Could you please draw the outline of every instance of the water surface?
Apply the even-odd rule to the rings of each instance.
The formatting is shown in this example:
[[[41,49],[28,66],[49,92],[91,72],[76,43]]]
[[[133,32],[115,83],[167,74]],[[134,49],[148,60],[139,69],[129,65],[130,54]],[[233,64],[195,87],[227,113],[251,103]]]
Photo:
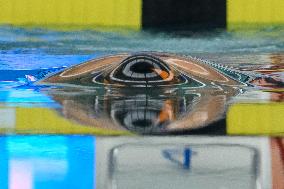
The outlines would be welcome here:
[[[132,94],[114,91],[97,90],[83,91],[75,89],[61,89],[51,94],[48,89],[30,86],[34,81],[34,76],[43,75],[78,64],[91,59],[121,53],[152,52],[170,53],[185,56],[196,57],[223,65],[232,70],[240,71],[254,76],[272,78],[277,81],[283,82],[284,50],[284,45],[283,27],[276,27],[259,30],[225,32],[225,31],[204,32],[200,33],[196,32],[178,34],[172,33],[143,32],[125,31],[61,31],[38,29],[34,28],[29,29],[10,27],[0,27],[0,75],[1,85],[0,98],[2,107],[49,107],[73,121],[88,125],[104,116],[103,122],[111,121],[121,126],[122,130],[131,130],[140,133],[153,133],[152,127],[149,131],[145,126],[150,123],[144,120],[136,123],[140,126],[133,129],[131,124],[127,126],[124,118],[130,116],[133,120],[144,112],[144,116],[152,120],[164,113],[169,117],[171,111],[176,119],[190,113],[198,101],[205,104],[197,114],[191,118],[199,116],[201,129],[207,129],[208,122],[201,118],[206,116],[218,109],[222,110],[215,120],[211,121],[218,134],[226,134],[224,123],[225,113],[230,104],[238,102],[257,102],[266,103],[283,101],[283,88],[272,85],[268,85],[266,80],[257,79],[254,86],[238,88],[238,92],[233,95],[225,95],[228,91],[224,90],[224,94],[213,93],[208,84],[207,92],[185,91],[168,90],[164,95],[152,93],[146,96],[144,91]],[[189,120],[171,127],[177,128],[185,124],[191,125]],[[199,133],[213,132],[210,129]],[[73,112],[73,106],[77,112]],[[201,94],[212,94],[210,96]],[[200,96],[205,97],[200,100]],[[184,132],[184,126],[181,131]],[[148,113],[145,113],[146,108]]]

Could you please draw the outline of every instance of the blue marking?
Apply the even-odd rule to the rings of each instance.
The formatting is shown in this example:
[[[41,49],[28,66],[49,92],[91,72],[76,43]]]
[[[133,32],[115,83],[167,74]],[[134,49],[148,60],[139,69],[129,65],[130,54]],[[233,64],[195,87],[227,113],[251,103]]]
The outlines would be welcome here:
[[[184,169],[190,170],[191,168],[191,160],[193,153],[191,149],[189,148],[184,148],[184,150],[183,151],[176,149],[166,149],[162,151],[162,153],[163,157],[176,164]],[[182,155],[183,161],[182,161],[177,158],[181,156],[180,155]]]
[[[185,148],[184,151],[184,160],[183,165],[184,169],[190,169],[191,165],[191,156],[192,152],[190,148]]]

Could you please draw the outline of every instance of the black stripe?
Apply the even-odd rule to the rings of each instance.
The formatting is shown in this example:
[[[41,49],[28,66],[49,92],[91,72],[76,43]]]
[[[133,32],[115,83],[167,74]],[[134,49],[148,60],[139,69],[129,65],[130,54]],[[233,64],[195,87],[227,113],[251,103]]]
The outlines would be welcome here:
[[[143,29],[155,29],[178,30],[210,29],[215,28],[226,28],[226,0],[143,0],[142,15],[142,25]]]

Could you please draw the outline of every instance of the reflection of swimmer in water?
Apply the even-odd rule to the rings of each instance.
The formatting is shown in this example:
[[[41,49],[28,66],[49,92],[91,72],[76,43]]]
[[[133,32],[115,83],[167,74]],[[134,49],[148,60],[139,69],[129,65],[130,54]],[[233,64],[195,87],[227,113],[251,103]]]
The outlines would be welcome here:
[[[272,64],[268,65],[261,66],[256,69],[252,70],[250,70],[258,73],[265,74],[265,77],[257,77],[251,81],[251,84],[261,87],[261,88],[271,90],[269,91],[265,91],[266,94],[269,94],[270,98],[270,101],[277,102],[283,102],[284,100],[284,90],[283,92],[284,86],[284,80],[283,76],[284,70],[284,55],[282,54],[273,54],[269,56]]]
[[[256,86],[273,89],[276,88],[284,88],[284,61],[284,54],[273,54],[267,56],[270,58],[271,64],[258,66],[258,67],[242,69],[240,70],[244,71],[258,74],[260,76],[252,77],[250,83]]]
[[[228,100],[239,93],[238,87],[245,86],[248,80],[253,81],[251,77],[245,74],[227,68],[222,66],[197,59],[166,54],[151,53],[149,54],[137,54],[133,55],[125,54],[111,56],[97,59],[69,68],[42,80],[38,84],[60,85],[65,87],[59,89],[62,93],[54,93],[50,92],[55,99],[62,104],[64,110],[63,114],[81,123],[98,127],[118,129],[126,128],[137,132],[146,133],[155,133],[200,128],[208,125],[222,118],[225,111],[225,105]],[[82,92],[75,95],[69,95],[67,86],[79,88],[83,86]],[[92,90],[95,92],[88,95],[81,97],[85,90]]]
[[[269,55],[272,65],[273,63],[275,66],[279,65],[283,65],[281,66],[283,70],[284,62],[284,55],[282,51],[282,53],[278,53]]]
[[[284,88],[284,82],[283,82],[279,79],[271,78],[273,77],[258,77],[254,79],[249,83],[256,85],[257,86],[271,88],[271,89]]]
[[[280,72],[284,72],[284,63],[276,65],[270,65],[262,66],[254,70],[253,71],[266,74],[271,74],[277,72],[275,73]]]

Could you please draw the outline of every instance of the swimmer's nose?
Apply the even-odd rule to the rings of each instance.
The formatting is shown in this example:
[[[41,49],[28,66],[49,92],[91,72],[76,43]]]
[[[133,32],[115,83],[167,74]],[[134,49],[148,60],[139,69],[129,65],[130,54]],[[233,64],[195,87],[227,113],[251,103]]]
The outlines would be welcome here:
[[[168,65],[163,61],[151,55],[143,54],[137,54],[139,55],[134,55],[129,57],[124,60],[111,72],[110,76],[110,80],[114,82],[122,82],[126,84],[160,84],[166,82],[172,81],[174,76],[173,73]]]

